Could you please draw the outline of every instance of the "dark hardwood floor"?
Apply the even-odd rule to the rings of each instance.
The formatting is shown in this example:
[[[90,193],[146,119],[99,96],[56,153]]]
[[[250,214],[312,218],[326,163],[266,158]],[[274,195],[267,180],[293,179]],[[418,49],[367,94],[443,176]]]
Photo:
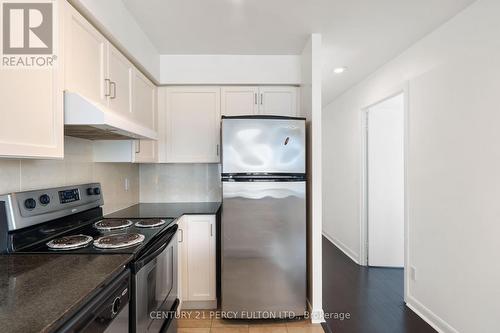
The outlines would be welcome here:
[[[355,263],[323,236],[323,306],[325,313],[350,313],[350,320],[327,319],[328,326],[333,333],[418,333],[437,332],[403,304],[403,269],[366,267],[360,266]]]

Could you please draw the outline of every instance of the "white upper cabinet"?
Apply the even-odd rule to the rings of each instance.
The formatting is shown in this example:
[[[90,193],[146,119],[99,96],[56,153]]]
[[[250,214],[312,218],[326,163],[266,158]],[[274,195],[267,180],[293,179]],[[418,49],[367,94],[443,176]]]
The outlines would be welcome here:
[[[134,142],[134,154],[133,163],[154,163],[158,162],[157,142],[152,140],[138,140]]]
[[[157,109],[157,89],[155,85],[141,73],[135,69],[132,72],[132,112],[134,120],[142,125],[152,129],[156,129]]]
[[[109,110],[147,128],[156,129],[156,87],[128,60],[126,56],[115,47],[80,14],[72,6],[68,5],[66,16],[65,57],[67,61],[66,72],[66,89],[83,96],[95,103],[105,106]]]
[[[67,90],[78,93],[83,96],[93,101],[107,106],[108,101],[107,96],[109,85],[105,82],[107,70],[107,39],[101,34],[80,14],[71,6],[67,4],[66,15],[64,24],[65,44],[65,85]]]
[[[298,96],[297,92],[298,88],[289,86],[267,86],[265,87],[259,87],[259,114],[266,115],[290,116],[295,117],[298,115]]]
[[[136,68],[132,72],[132,115],[135,121],[142,125],[152,129],[157,130],[158,109],[157,96],[157,89],[155,85],[140,72]],[[134,163],[151,163],[158,162],[158,145],[157,141],[147,140],[137,140],[135,143],[135,150]]]
[[[51,68],[43,68],[39,69],[25,68],[0,68],[0,157],[15,158],[62,158],[64,153],[63,95],[64,81],[64,50],[60,50],[63,44],[61,38],[54,41],[55,50],[59,50],[56,65]],[[62,22],[64,18],[65,3],[59,6],[59,13],[55,13]],[[65,29],[60,24],[59,37],[62,38]]]
[[[232,86],[230,87],[223,87],[221,91],[221,115],[226,116],[230,116],[253,115],[258,113],[258,104],[259,88],[255,86]]]
[[[125,56],[112,45],[108,43],[108,53],[107,51],[108,59],[108,72],[105,79],[105,95],[108,100],[108,104],[110,109],[126,117],[131,117],[132,108],[131,99],[133,66]]]
[[[177,87],[166,89],[166,125],[165,129],[166,133],[166,160],[170,163],[218,163],[220,150],[219,142],[220,122],[220,87]]]
[[[298,88],[291,86],[228,86],[221,89],[221,114],[227,116],[255,115],[259,114],[264,115],[289,116],[296,117],[298,114]]]

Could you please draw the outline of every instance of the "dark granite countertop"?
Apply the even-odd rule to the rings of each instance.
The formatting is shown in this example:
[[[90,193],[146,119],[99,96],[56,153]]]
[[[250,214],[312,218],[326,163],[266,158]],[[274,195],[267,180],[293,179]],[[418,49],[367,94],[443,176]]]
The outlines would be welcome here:
[[[104,216],[107,218],[132,218],[130,219],[139,218],[177,218],[185,214],[205,214],[207,215],[216,214],[222,204],[219,202],[199,202],[195,203],[140,203]]]
[[[96,295],[101,287],[109,282],[122,271],[124,267],[132,257],[128,255],[75,255],[65,254],[26,255],[0,255],[0,331],[13,333],[46,332],[51,332],[75,313],[78,308]]]

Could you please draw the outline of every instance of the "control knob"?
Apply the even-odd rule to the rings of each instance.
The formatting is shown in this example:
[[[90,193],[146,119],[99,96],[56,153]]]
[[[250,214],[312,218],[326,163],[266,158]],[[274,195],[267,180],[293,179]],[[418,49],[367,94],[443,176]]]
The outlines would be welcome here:
[[[24,205],[26,209],[31,210],[35,208],[36,206],[36,202],[33,198],[29,198],[24,201]]]
[[[50,203],[50,199],[49,195],[45,194],[44,194],[39,197],[39,200],[42,205],[46,205]]]
[[[99,187],[95,187],[93,190],[93,194],[95,195],[99,195],[101,192],[100,188]]]

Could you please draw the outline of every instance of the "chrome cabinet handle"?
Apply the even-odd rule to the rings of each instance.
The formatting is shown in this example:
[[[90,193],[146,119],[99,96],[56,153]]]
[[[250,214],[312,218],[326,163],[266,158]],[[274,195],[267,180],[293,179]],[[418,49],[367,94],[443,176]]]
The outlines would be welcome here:
[[[114,81],[110,81],[110,88],[112,85],[113,89],[113,95],[109,97],[112,99],[115,99],[116,97],[116,83]]]
[[[258,103],[257,93],[255,93],[254,96],[254,102],[256,106]]]
[[[106,85],[106,89],[104,90],[106,90],[105,97],[109,97],[110,95],[110,89],[111,91],[110,86],[111,80],[107,78],[105,80]]]
[[[260,104],[263,105],[263,93],[261,93],[260,96]]]
[[[136,140],[136,149],[135,153],[140,153],[141,151],[141,142],[140,140]]]
[[[183,241],[183,230],[182,229],[178,229],[180,233],[180,240],[177,242],[182,243]]]
[[[213,237],[213,224],[210,224],[210,236]]]

